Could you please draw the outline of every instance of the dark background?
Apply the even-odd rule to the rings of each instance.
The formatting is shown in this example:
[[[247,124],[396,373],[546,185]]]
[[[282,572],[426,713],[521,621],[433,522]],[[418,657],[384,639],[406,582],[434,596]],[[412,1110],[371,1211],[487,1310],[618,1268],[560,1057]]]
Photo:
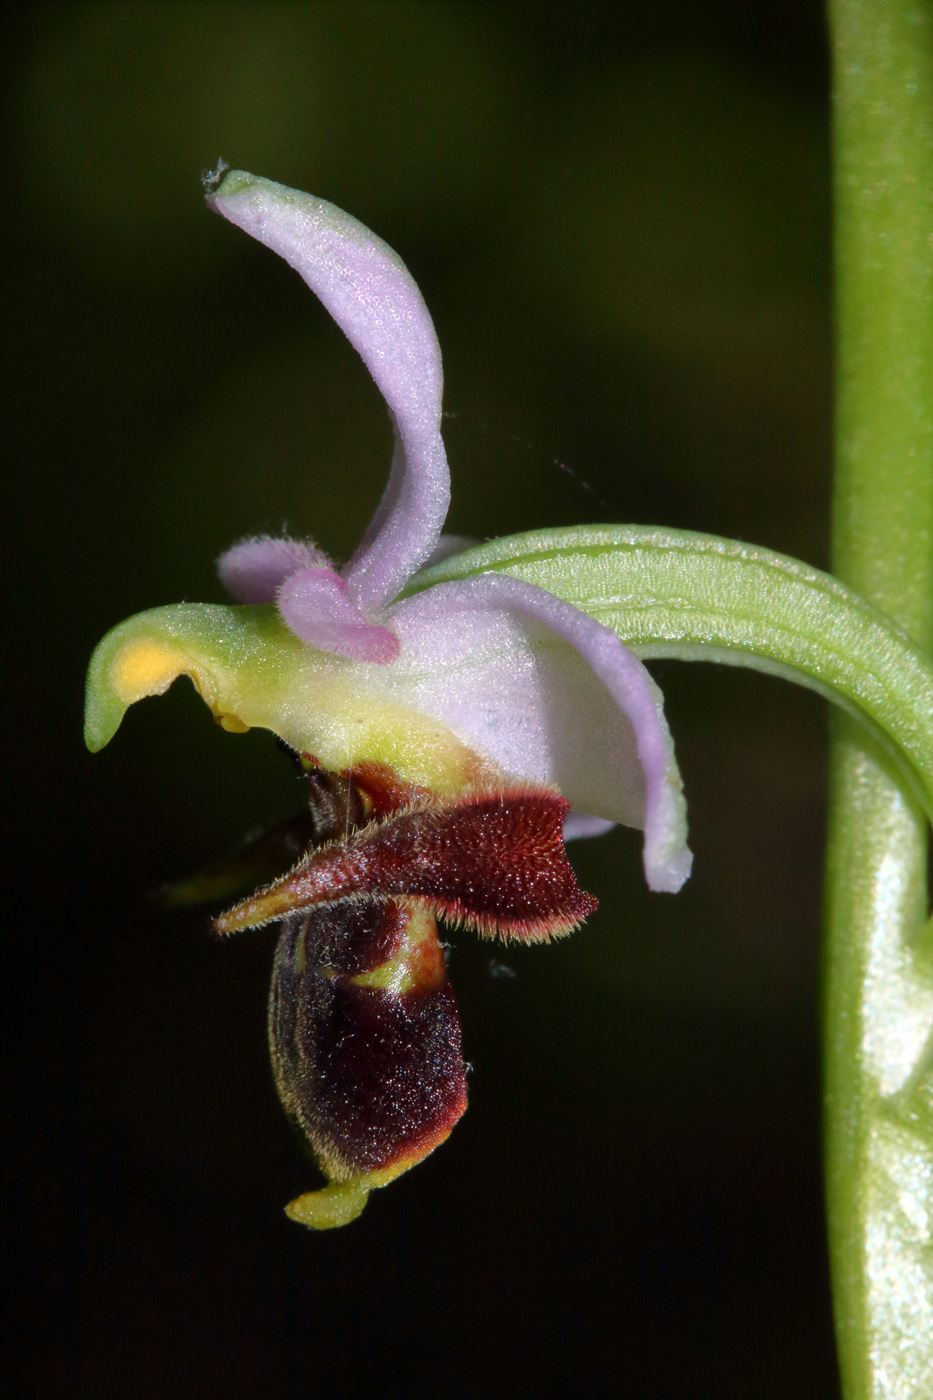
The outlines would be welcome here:
[[[273,941],[269,932],[213,943],[203,913],[163,914],[149,892],[227,849],[248,828],[295,806],[294,779],[266,734],[224,735],[186,684],[132,711],[110,748],[92,759],[81,746],[82,673],[96,640],[127,613],[178,599],[219,600],[212,559],[242,533],[287,525],[345,557],[368,520],[386,477],[390,436],[379,397],[348,346],[286,266],[203,209],[198,173],[218,157],[341,203],[400,250],[424,291],[445,352],[453,530],[484,537],[529,527],[594,520],[655,522],[750,539],[825,565],[829,476],[829,265],[826,52],[821,7],[809,0],[727,4],[87,3],[12,5],[4,18],[7,431],[8,779],[6,963],[9,1092],[5,1195],[13,1268],[6,1296],[10,1397],[419,1397],[423,1396],[832,1397],[836,1391],[819,1175],[818,942],[825,714],[815,697],[751,673],[657,663],[690,800],[696,875],[678,898],[646,893],[635,832],[573,849],[581,880],[602,902],[584,931],[555,947],[504,952],[459,936],[452,963],[471,1074],[471,1109],[448,1143],[341,1231],[315,1237],[284,1219],[284,1202],[315,1183],[277,1107],[266,1059],[264,1008]],[[492,953],[518,976],[491,978]]]

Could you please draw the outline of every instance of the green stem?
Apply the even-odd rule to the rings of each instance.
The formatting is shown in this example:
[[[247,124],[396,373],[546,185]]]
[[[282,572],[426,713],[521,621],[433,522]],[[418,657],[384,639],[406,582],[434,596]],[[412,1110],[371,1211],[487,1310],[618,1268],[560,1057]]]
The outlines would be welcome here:
[[[933,1019],[933,924],[926,923],[926,828],[918,809],[866,739],[844,718],[835,718],[826,899],[825,1106],[826,1162],[831,1263],[841,1372],[846,1400],[933,1396],[933,1267],[931,1245],[933,1123],[930,1067]],[[927,651],[933,644],[933,10],[929,0],[830,0],[834,77],[835,240],[837,283],[837,471],[834,501],[833,562],[837,575],[899,621]]]

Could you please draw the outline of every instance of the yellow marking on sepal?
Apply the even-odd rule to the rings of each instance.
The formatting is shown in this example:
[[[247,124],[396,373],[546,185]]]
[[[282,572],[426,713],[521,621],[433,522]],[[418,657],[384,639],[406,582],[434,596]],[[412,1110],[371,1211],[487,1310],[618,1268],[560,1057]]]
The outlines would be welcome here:
[[[118,652],[112,664],[110,678],[114,689],[121,700],[128,704],[147,696],[163,694],[182,671],[186,669],[187,659],[182,651],[149,639],[142,638],[130,641]]]
[[[203,668],[196,665],[190,656],[182,650],[148,638],[130,640],[119,652],[112,663],[110,678],[114,691],[123,703],[130,704],[142,698],[164,694],[178,676],[187,673],[204,701],[212,710],[216,723],[227,732],[239,734],[248,732],[251,726],[243,721],[236,713],[219,709],[215,686]]]

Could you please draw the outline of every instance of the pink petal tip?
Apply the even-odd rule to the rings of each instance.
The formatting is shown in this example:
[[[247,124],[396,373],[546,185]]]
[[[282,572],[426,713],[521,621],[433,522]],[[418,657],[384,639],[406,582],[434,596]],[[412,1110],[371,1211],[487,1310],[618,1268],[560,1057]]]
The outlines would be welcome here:
[[[287,626],[302,640],[313,647],[356,661],[387,664],[395,660],[400,650],[398,638],[388,628],[369,622],[349,597],[344,581],[331,569],[312,568],[290,575],[281,586],[277,599],[279,611]]]

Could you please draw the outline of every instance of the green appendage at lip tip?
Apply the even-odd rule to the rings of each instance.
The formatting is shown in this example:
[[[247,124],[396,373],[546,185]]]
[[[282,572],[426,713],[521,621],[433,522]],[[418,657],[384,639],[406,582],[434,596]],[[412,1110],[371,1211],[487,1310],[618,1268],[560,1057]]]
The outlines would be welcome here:
[[[327,1186],[296,1198],[285,1207],[288,1218],[311,1229],[320,1230],[339,1228],[358,1218],[363,1213],[371,1191],[362,1178],[355,1178],[345,1182],[329,1182]]]

